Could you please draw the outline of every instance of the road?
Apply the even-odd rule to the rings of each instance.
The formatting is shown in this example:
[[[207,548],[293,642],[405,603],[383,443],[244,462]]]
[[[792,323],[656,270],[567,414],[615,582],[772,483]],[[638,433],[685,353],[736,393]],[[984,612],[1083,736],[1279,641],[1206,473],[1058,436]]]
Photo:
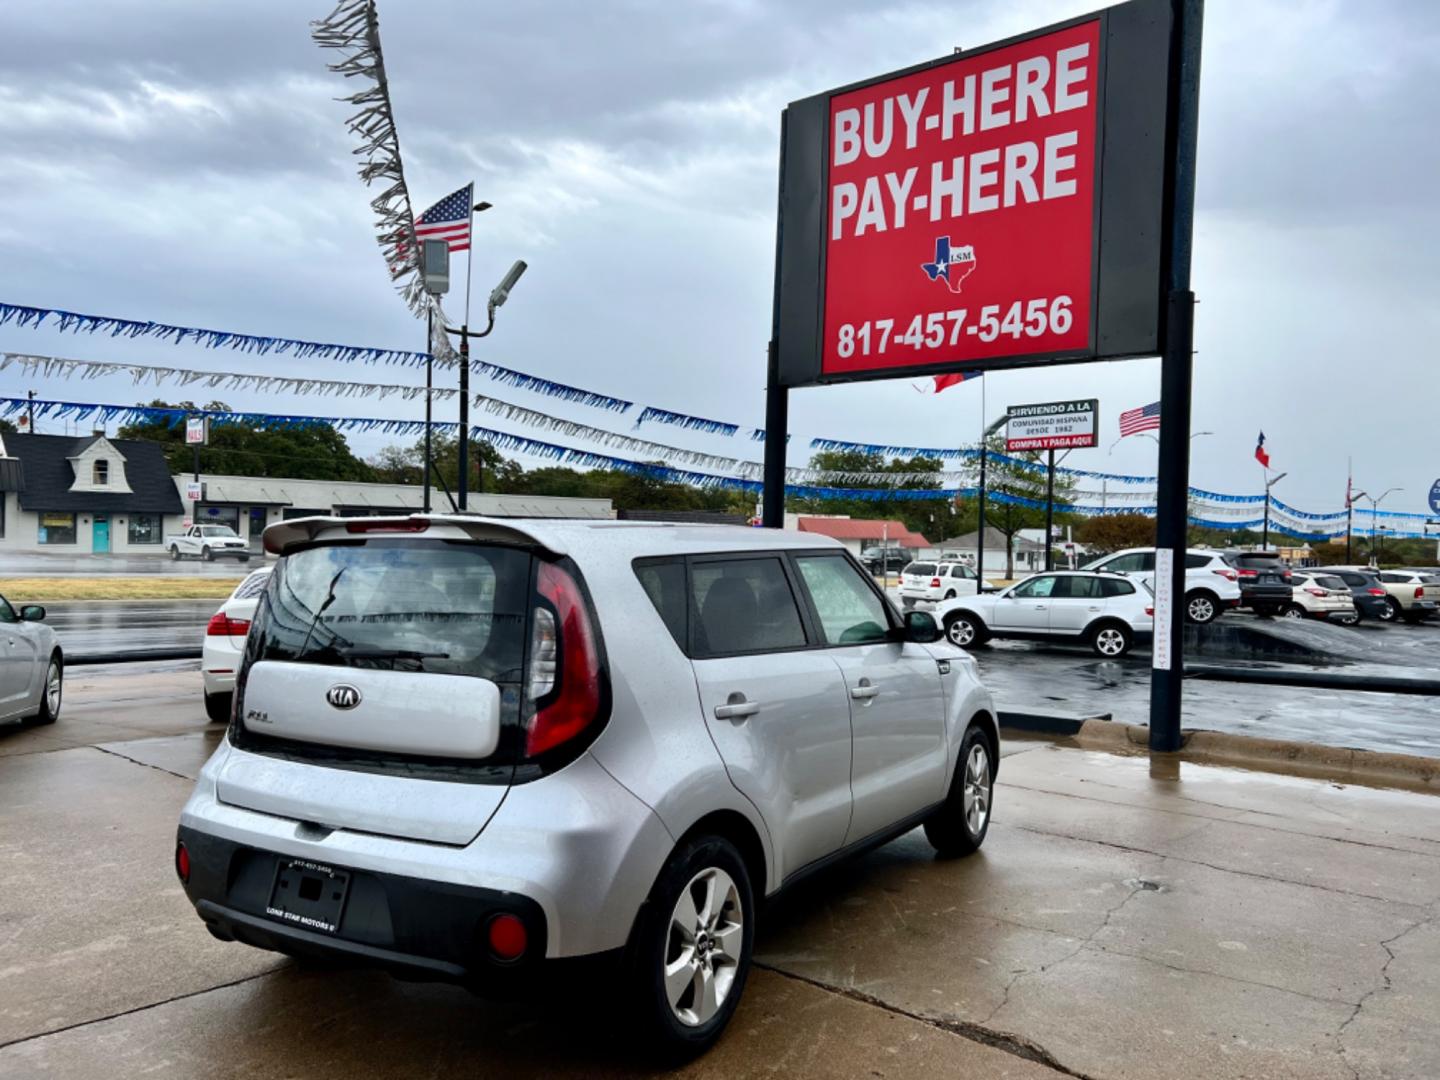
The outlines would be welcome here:
[[[918,832],[821,875],[762,914],[753,978],[731,1029],[715,1051],[681,1072],[682,1077],[1049,1078],[1431,1077],[1440,1075],[1440,976],[1440,798],[1408,793],[1010,740],[1001,765],[992,827],[984,851],[968,860],[938,860]],[[178,810],[220,731],[204,723],[195,664],[74,670],[62,719],[53,728],[0,728],[0,1080],[289,1076],[402,1077],[433,1075],[622,1077],[655,1075],[640,1051],[608,1015],[606,984],[536,1001],[483,1002],[452,986],[404,984],[375,973],[303,968],[280,956],[210,939],[174,879],[171,861]]]
[[[140,555],[132,554],[54,553],[46,552],[7,552],[0,559],[0,577],[85,577],[162,575],[236,578],[261,565],[265,558],[257,553],[245,564],[233,558],[210,562],[188,557],[175,562],[163,553]]]
[[[47,623],[57,631],[63,649],[71,655],[124,652],[160,648],[200,648],[206,623],[223,602],[219,599],[193,600],[121,601],[58,601],[47,603]]]

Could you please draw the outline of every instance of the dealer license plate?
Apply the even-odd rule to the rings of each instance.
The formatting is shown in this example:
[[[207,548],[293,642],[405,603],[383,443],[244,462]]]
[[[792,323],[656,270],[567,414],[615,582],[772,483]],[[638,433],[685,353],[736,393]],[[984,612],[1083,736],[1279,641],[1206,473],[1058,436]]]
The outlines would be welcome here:
[[[266,914],[273,919],[304,929],[331,934],[338,931],[351,877],[348,872],[306,860],[288,860],[283,858],[277,861],[277,872]]]

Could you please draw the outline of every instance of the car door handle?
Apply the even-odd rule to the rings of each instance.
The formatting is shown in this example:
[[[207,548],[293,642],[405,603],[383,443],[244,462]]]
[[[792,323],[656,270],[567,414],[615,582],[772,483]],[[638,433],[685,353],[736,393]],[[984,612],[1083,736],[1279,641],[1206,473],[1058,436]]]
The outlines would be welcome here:
[[[1091,612],[1097,612],[1103,609],[1097,605],[1092,605],[1087,609]]]
[[[746,700],[742,693],[736,692],[729,695],[726,704],[715,706],[713,711],[717,720],[743,720],[757,713],[760,709],[760,703]]]
[[[860,684],[850,689],[850,694],[853,699],[860,700],[866,700],[876,697],[880,692],[880,688],[869,684],[868,680],[863,680]]]

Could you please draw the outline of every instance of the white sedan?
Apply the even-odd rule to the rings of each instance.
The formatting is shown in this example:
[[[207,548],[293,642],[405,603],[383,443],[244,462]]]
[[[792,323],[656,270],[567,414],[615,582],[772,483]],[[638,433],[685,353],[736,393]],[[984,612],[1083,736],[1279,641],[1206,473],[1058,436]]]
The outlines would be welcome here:
[[[63,677],[63,655],[54,630],[44,624],[45,610],[41,605],[23,605],[18,610],[0,596],[0,722],[37,718],[40,724],[51,724],[58,718],[61,706]]]
[[[950,642],[964,649],[979,645],[991,638],[1083,642],[1104,658],[1125,656],[1137,639],[1153,637],[1154,598],[1147,584],[1113,572],[1061,571],[1036,574],[998,593],[941,601],[934,613]]]
[[[213,722],[228,722],[236,674],[259,597],[269,579],[272,567],[266,566],[251,572],[237,587],[207,624],[202,654],[202,673],[206,714]]]

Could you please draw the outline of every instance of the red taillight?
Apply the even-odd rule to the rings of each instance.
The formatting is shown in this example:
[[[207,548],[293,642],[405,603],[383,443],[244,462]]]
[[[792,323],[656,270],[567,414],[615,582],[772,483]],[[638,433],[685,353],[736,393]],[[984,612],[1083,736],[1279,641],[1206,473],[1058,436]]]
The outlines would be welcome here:
[[[1258,571],[1251,569],[1243,569],[1243,568],[1236,571],[1237,578],[1253,578],[1257,577]]]
[[[1148,604],[1145,608],[1145,615],[1153,617],[1154,613],[1154,609],[1153,606],[1148,606]]]
[[[1386,595],[1386,591],[1382,588],[1378,587],[1372,587],[1367,589],[1367,594],[1371,596],[1382,597]]]
[[[1425,593],[1424,587],[1417,587],[1414,592],[1414,599],[1420,599],[1424,597]]]
[[[1212,572],[1230,581],[1236,581],[1238,576],[1236,571],[1226,568],[1222,569],[1216,569]]]
[[[1285,582],[1290,583],[1292,580],[1292,573],[1288,569],[1282,571],[1282,577]]]
[[[182,883],[188,883],[191,871],[190,858],[186,846],[182,842],[177,844],[175,859],[175,866],[177,874]]]
[[[1325,589],[1313,587],[1306,587],[1304,591],[1316,597],[1324,597],[1328,595],[1328,593]]]
[[[525,953],[528,943],[528,933],[522,920],[513,914],[506,913],[498,915],[491,919],[486,928],[486,937],[489,950],[495,958],[504,962],[512,962],[518,959]]]
[[[582,592],[572,576],[554,563],[541,563],[537,578],[537,590],[550,607],[537,605],[533,617],[529,682],[531,703],[540,705],[527,724],[526,757],[535,757],[579,735],[597,719],[601,708],[601,678],[599,652]]]
[[[250,624],[250,620],[234,619],[230,618],[223,612],[217,612],[207,623],[206,636],[244,636],[248,634]]]
[[[941,587],[941,579],[937,577],[931,580],[930,587],[933,588],[937,588]]]
[[[412,518],[404,520],[382,519],[360,519],[347,523],[347,533],[360,534],[385,532],[392,533],[412,533],[425,531],[430,525],[429,520],[424,518]]]

